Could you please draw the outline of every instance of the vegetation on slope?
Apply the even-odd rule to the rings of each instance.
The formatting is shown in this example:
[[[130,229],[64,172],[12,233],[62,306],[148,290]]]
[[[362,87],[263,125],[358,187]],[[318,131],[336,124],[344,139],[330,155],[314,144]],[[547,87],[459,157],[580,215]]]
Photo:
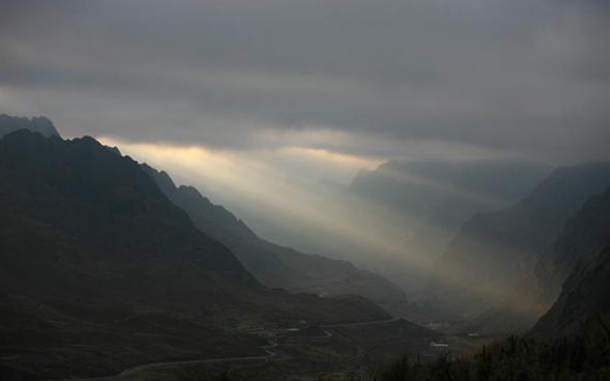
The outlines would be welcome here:
[[[356,297],[334,299],[267,289],[254,279],[226,247],[198,230],[185,212],[170,202],[134,160],[119,155],[91,138],[64,140],[22,130],[0,138],[0,297],[0,379],[22,380],[115,374],[135,365],[166,361],[264,354],[259,347],[267,341],[243,333],[250,327],[276,327],[304,320],[325,323],[387,319],[386,313],[365,299]]]
[[[406,356],[381,372],[373,381],[450,381],[506,381],[551,380],[561,381],[582,380],[606,380],[610,375],[610,333],[597,323],[594,328],[585,329],[578,333],[546,340],[530,337],[522,337],[512,336],[502,341],[482,349],[474,355],[450,358],[447,354],[428,364],[422,364]]]

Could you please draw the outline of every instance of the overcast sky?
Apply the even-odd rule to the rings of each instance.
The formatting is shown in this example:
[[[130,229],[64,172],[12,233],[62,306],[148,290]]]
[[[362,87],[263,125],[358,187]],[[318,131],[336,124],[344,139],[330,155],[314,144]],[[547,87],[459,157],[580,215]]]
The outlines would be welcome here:
[[[609,157],[609,1],[527,0],[255,0],[168,1],[164,0],[56,1],[2,0],[0,4],[0,112],[29,116],[44,114],[53,120],[65,136],[91,135],[109,137],[116,141],[177,146],[198,146],[230,152],[273,152],[273,161],[297,155],[367,167],[389,159],[469,158],[484,157],[525,157],[551,163],[572,163]]]

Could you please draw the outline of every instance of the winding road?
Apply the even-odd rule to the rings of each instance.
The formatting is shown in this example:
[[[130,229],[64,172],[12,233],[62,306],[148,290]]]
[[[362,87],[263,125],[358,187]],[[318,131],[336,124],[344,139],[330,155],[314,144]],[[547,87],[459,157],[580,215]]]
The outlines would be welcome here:
[[[320,325],[320,328],[327,328],[348,327],[363,326],[376,325],[385,324],[395,322],[400,320],[402,318],[395,317],[387,319],[383,320],[371,321],[360,322],[346,323],[342,323],[326,325]]]
[[[231,357],[207,359],[188,360],[178,361],[159,362],[139,365],[125,370],[117,374],[109,376],[104,376],[85,378],[70,378],[47,380],[43,381],[114,381],[138,372],[146,370],[167,368],[171,367],[200,364],[208,364],[230,362],[253,361],[258,360],[263,361],[267,361],[271,358],[277,355],[272,349],[279,345],[275,342],[269,342],[271,344],[261,347],[267,354],[266,355],[252,356]]]

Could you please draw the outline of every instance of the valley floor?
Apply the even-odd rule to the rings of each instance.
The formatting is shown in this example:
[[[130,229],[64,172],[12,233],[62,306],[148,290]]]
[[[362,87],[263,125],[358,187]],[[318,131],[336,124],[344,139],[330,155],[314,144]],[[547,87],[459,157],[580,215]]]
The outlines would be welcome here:
[[[178,361],[145,364],[128,369],[115,376],[73,379],[69,381],[152,381],[237,380],[282,381],[330,380],[365,380],[370,378],[380,369],[395,360],[397,353],[417,355],[420,361],[430,361],[447,352],[462,352],[479,346],[475,340],[457,337],[446,337],[429,330],[424,330],[404,320],[395,318],[380,321],[313,326],[297,329],[286,329],[279,331],[260,331],[256,333],[270,342],[261,348],[261,355]]]

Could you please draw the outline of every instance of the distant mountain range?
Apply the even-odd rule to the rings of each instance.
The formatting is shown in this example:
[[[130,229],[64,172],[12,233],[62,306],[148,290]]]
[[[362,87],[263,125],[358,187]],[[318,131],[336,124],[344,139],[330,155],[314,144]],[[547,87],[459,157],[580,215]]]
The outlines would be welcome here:
[[[516,291],[530,275],[549,246],[556,240],[570,216],[574,215],[588,198],[604,191],[610,184],[610,165],[606,163],[593,163],[556,169],[528,195],[512,206],[496,212],[478,214],[465,224],[444,255],[438,262],[433,273],[439,275],[430,283],[428,291],[440,312],[456,317],[474,317],[503,300],[505,304],[525,304],[524,296],[533,293],[528,289],[526,294]],[[559,238],[556,249],[560,253],[570,252],[573,248]],[[568,259],[568,254],[555,256]],[[542,263],[539,273],[544,272]],[[575,228],[568,225],[568,231]],[[515,300],[509,301],[512,296]]]
[[[32,118],[20,117],[14,117],[4,114],[0,114],[0,137],[12,132],[22,129],[27,129],[33,132],[37,132],[46,137],[55,136],[60,136],[52,121],[45,117],[36,117]]]
[[[139,364],[186,359],[266,354],[260,347],[269,344],[248,332],[310,327],[289,337],[333,338],[334,350],[350,346],[349,362],[380,359],[406,348],[428,348],[428,339],[443,340],[439,334],[387,314],[408,307],[404,293],[383,278],[342,261],[302,253],[264,240],[224,207],[214,204],[191,186],[176,186],[168,174],[137,162],[89,137],[64,141],[48,118],[16,118],[0,115],[0,165],[0,379],[31,380],[114,374]],[[542,354],[568,348],[558,337],[578,334],[569,344],[570,356],[580,348],[601,348],[610,336],[610,163],[592,163],[556,169],[516,203],[493,212],[479,213],[467,221],[437,264],[428,289],[428,313],[434,312],[444,319],[468,319],[457,328],[481,334],[502,334],[526,331]],[[407,171],[427,179],[421,190],[420,204],[410,210],[453,224],[458,220],[448,209],[463,197],[477,201],[457,214],[464,216],[491,200],[507,201],[517,196],[522,185],[502,191],[482,180],[468,179],[468,171],[455,175],[437,167],[416,164]],[[529,357],[530,341],[511,339],[494,349],[490,358],[511,358],[516,364]],[[441,189],[453,189],[459,196],[450,196],[441,203]],[[582,339],[596,335],[595,345],[584,345]],[[549,345],[535,341],[541,338],[555,338]],[[437,182],[436,176],[447,177],[442,187]],[[322,329],[334,327],[334,336]],[[425,195],[428,185],[437,190]]]
[[[349,262],[331,259],[318,255],[305,254],[289,248],[274,244],[259,237],[247,226],[222,206],[215,205],[191,186],[183,186],[177,187],[166,172],[161,172],[145,164],[143,168],[172,202],[187,212],[195,224],[199,229],[227,246],[253,275],[266,286],[273,288],[282,288],[292,292],[306,292],[326,296],[334,296],[350,294],[364,296],[393,313],[403,313],[409,308],[404,292],[380,276],[357,268]]]
[[[421,364],[418,360],[402,359],[386,369],[378,379],[386,381],[401,380],[591,380],[607,380],[610,375],[610,187],[602,193],[589,198],[577,212],[569,218],[557,238],[540,257],[536,266],[519,284],[514,291],[513,299],[500,299],[494,307],[458,328],[462,337],[493,337],[497,339],[472,353],[456,357],[445,356],[437,361]],[[515,333],[523,333],[520,338]]]
[[[418,256],[431,264],[442,254],[460,227],[477,213],[495,210],[505,207],[521,198],[546,176],[551,168],[540,163],[512,160],[476,160],[459,162],[445,161],[409,162],[405,163],[392,161],[383,164],[373,171],[361,170],[349,186],[349,193],[357,196],[394,216],[397,224],[403,226],[404,235],[395,239],[402,244],[405,252],[417,252]],[[420,268],[409,268],[409,262],[400,258],[386,258],[387,264],[379,272],[410,292],[422,288],[427,278],[425,272]],[[376,256],[370,261],[376,263],[381,260]]]
[[[285,291],[269,289],[260,284],[225,246],[196,228],[187,214],[168,199],[139,164],[90,138],[63,140],[56,136],[48,137],[22,129],[0,138],[0,371],[1,379],[61,378],[70,375],[95,375],[120,372],[127,367],[151,361],[261,353],[259,346],[266,342],[241,332],[246,328],[293,326],[304,320],[311,324],[379,320],[390,317],[382,309],[362,297],[321,298],[310,294],[290,294]]]
[[[403,162],[391,161],[383,164],[373,171],[361,170],[350,185],[350,190],[382,204],[397,208],[401,211],[432,221],[436,224],[458,224],[483,208],[495,208],[515,202],[538,183],[551,170],[548,166],[534,162],[511,160],[474,160],[457,162],[451,161]]]

